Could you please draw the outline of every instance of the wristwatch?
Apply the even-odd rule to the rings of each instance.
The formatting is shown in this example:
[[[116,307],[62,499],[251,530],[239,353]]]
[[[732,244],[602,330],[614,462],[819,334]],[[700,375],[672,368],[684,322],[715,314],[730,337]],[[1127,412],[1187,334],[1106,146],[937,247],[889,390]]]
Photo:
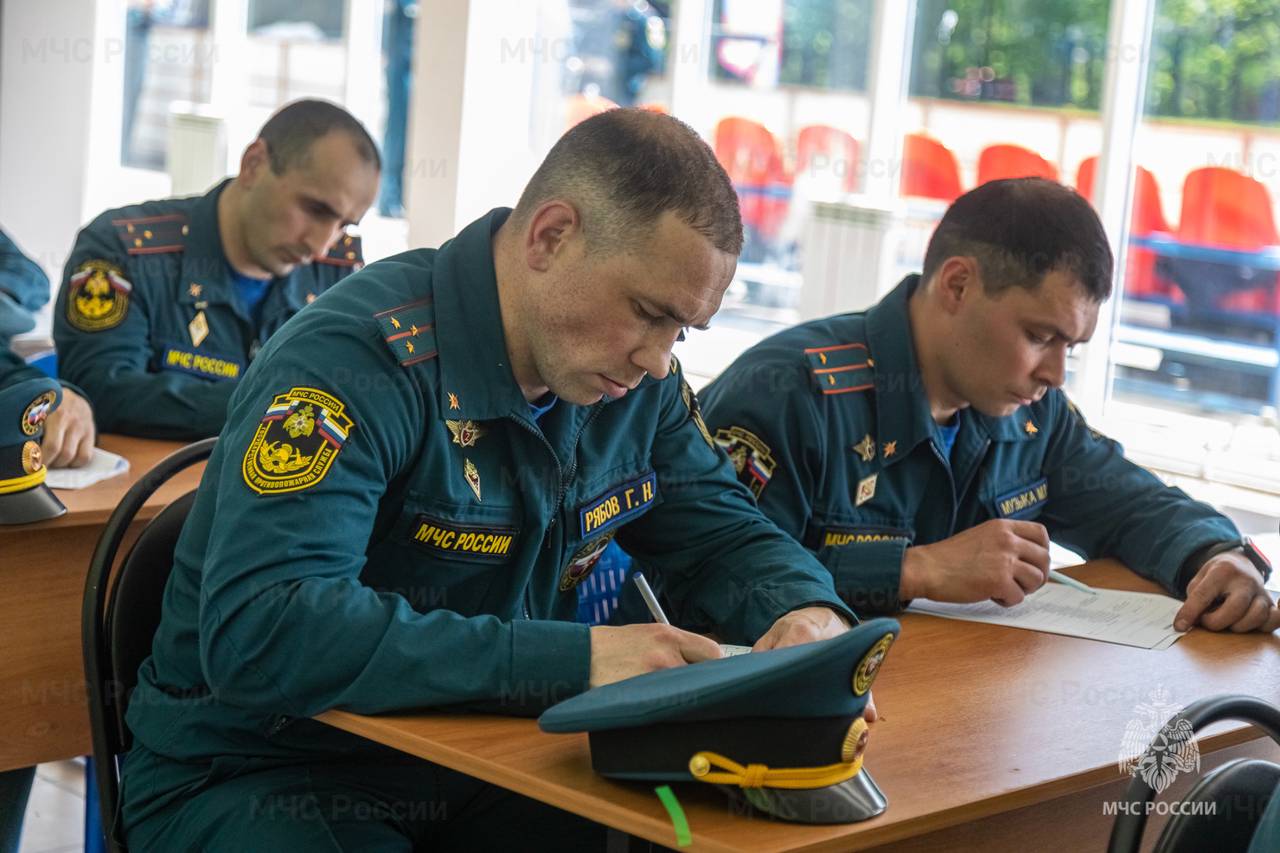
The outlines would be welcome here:
[[[1272,568],[1268,559],[1257,547],[1247,535],[1239,540],[1231,540],[1219,543],[1208,547],[1202,551],[1200,565],[1203,566],[1210,558],[1223,553],[1237,549],[1241,549],[1246,557],[1262,575],[1264,583],[1269,580]]]

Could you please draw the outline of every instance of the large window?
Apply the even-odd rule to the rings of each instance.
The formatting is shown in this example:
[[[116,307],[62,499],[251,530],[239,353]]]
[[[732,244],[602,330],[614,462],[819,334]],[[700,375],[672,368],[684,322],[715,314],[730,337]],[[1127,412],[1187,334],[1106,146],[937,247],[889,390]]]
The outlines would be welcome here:
[[[912,95],[973,101],[995,101],[1034,106],[1069,106],[1096,111],[1099,107],[1104,77],[1108,0],[918,0],[910,91]]]
[[[1280,56],[1273,48],[1280,31],[1280,9],[1270,3],[1157,0],[1144,111],[1134,144],[1134,172],[1124,298],[1112,348],[1112,419],[1132,452],[1171,470],[1210,478],[1221,485],[1244,487],[1242,504],[1257,504],[1257,492],[1280,493],[1280,439],[1275,428],[1280,392],[1280,295],[1277,291],[1280,250],[1276,205],[1280,197],[1280,131]]]

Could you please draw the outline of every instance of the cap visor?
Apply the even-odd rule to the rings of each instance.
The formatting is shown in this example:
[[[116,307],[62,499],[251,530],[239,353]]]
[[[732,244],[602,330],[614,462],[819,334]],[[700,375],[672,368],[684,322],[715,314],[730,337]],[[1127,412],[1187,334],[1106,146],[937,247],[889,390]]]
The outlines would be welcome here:
[[[20,492],[0,496],[0,524],[25,524],[54,518],[66,514],[66,508],[47,485],[42,483],[36,487]]]
[[[865,768],[855,776],[836,785],[816,789],[742,788],[735,786],[722,786],[733,801],[785,821],[808,824],[835,824],[859,822],[879,815],[887,809],[887,800]]]

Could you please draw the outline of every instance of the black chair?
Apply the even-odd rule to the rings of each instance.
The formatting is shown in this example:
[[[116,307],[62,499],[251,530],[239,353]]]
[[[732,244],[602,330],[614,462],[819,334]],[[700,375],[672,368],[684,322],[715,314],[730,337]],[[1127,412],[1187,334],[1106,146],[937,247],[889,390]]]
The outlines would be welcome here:
[[[1230,853],[1247,849],[1268,802],[1280,783],[1280,765],[1255,759],[1235,759],[1215,769],[1196,782],[1172,816],[1152,849],[1154,853],[1197,853],[1208,850]],[[1256,725],[1280,745],[1280,709],[1254,697],[1239,695],[1223,695],[1203,699],[1190,704],[1176,715],[1170,723],[1186,720],[1194,733],[1221,720],[1238,720]],[[1138,853],[1147,817],[1147,804],[1153,802],[1156,791],[1138,774],[1133,779],[1120,806],[1109,842],[1109,853]],[[1154,742],[1147,753],[1158,758]]]
[[[126,851],[119,819],[119,757],[129,750],[133,740],[124,720],[129,696],[136,685],[138,667],[150,653],[152,641],[160,620],[164,589],[171,570],[176,542],[196,496],[194,490],[171,502],[144,528],[114,574],[117,553],[140,507],[167,481],[187,467],[208,458],[217,439],[209,438],[179,449],[162,460],[130,488],[107,521],[91,559],[82,606],[82,643],[87,681],[94,764],[102,826],[110,851]]]

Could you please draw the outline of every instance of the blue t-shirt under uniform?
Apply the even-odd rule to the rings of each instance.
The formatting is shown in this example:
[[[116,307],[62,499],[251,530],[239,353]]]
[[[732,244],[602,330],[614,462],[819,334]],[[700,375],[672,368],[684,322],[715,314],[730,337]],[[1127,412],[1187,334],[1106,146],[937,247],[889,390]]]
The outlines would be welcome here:
[[[241,274],[229,266],[230,273],[237,297],[249,316],[253,318],[256,323],[260,315],[260,310],[271,284],[271,279],[261,279]]]
[[[943,444],[943,448],[948,459],[950,459],[960,425],[960,415],[958,411],[949,424],[937,426]]]

